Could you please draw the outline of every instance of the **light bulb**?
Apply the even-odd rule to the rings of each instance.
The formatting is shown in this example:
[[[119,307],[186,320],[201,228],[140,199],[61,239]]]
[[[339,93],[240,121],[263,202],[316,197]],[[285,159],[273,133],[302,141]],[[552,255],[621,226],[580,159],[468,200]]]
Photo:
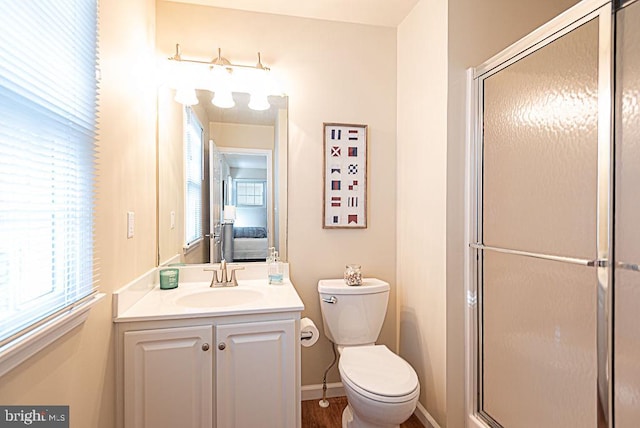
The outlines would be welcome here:
[[[184,105],[194,105],[198,104],[198,100],[196,94],[195,89],[191,88],[180,88],[176,90],[175,101]]]
[[[260,111],[269,109],[270,107],[267,97],[264,93],[252,93],[250,96],[250,100],[248,104],[248,107],[253,110],[257,110]]]
[[[216,91],[212,100],[212,104],[220,108],[231,108],[235,106],[235,103],[232,96],[231,92],[223,90]]]

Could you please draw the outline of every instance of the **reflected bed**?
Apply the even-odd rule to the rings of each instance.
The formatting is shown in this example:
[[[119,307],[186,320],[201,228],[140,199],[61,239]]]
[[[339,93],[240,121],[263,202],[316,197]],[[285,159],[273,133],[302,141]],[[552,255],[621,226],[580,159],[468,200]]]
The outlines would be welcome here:
[[[268,252],[268,244],[266,228],[262,227],[234,227],[234,236],[233,259],[235,261],[252,260],[265,260]]]

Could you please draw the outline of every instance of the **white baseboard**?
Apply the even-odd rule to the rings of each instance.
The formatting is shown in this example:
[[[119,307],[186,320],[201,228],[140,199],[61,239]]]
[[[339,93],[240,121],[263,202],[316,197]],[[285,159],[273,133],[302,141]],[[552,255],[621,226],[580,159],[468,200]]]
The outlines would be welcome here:
[[[441,428],[435,420],[420,402],[418,402],[414,413],[423,425],[427,428]]]
[[[322,398],[323,392],[322,384],[314,384],[312,385],[303,385],[301,389],[301,396],[302,401],[313,400]],[[327,393],[326,395],[328,398],[335,397],[345,396],[344,388],[341,382],[335,383],[327,383]]]

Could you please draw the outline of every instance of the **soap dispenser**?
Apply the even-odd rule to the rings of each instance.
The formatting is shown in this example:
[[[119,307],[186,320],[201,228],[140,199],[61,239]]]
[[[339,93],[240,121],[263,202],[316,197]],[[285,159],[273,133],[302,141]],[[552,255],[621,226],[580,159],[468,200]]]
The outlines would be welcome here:
[[[268,274],[268,284],[283,284],[284,269],[283,265],[279,258],[278,253],[272,246],[270,249],[270,254],[267,260]]]

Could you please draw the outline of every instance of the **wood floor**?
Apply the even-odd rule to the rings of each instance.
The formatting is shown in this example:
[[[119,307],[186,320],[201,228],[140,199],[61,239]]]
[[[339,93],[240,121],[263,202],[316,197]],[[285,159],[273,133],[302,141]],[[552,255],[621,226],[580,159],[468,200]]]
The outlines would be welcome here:
[[[302,401],[302,428],[341,428],[342,413],[347,404],[346,397],[327,398],[330,403],[329,407],[325,408],[320,407],[317,400]],[[407,421],[401,424],[401,428],[425,428],[414,414]]]

